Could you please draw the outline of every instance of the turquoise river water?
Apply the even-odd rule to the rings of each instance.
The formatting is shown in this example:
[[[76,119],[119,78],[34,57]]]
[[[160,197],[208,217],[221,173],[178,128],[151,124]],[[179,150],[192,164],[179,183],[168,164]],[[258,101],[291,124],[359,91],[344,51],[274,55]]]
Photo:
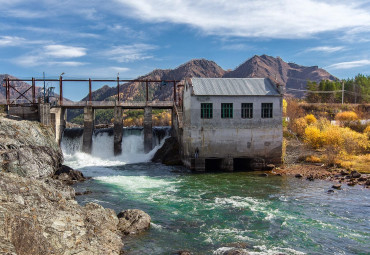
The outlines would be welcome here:
[[[160,144],[149,154],[142,153],[142,136],[140,132],[134,135],[128,134],[123,140],[123,156],[115,157],[111,156],[112,140],[107,134],[96,135],[92,155],[83,154],[77,150],[79,138],[73,138],[72,142],[65,138],[62,145],[65,157],[65,164],[80,170],[92,179],[74,186],[77,191],[91,190],[91,194],[76,197],[79,203],[95,202],[118,212],[125,209],[134,208],[143,210],[151,216],[152,222],[150,230],[142,234],[124,239],[126,254],[173,254],[177,251],[186,249],[195,254],[223,254],[234,243],[243,243],[250,254],[370,254],[370,190],[359,187],[348,187],[331,194],[326,192],[333,183],[317,180],[312,182],[294,178],[274,176],[262,177],[257,172],[216,173],[194,174],[181,167],[170,167],[155,163],[148,162]]]

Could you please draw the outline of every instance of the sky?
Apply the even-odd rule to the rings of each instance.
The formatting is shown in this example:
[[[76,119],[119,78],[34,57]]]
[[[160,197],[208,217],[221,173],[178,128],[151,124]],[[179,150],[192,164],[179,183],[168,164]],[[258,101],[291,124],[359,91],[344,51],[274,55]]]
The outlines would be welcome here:
[[[338,78],[351,78],[359,73],[370,75],[370,1],[360,0],[177,0],[18,0],[0,0],[0,74],[8,73],[19,78],[42,77],[43,71],[49,78],[57,78],[62,72],[64,78],[115,78],[119,74],[120,79],[132,79],[150,72],[155,69],[172,69],[194,58],[203,58],[214,61],[224,69],[233,69],[255,55],[266,54],[275,57],[279,56],[285,61],[307,66],[318,66],[325,69]],[[73,86],[66,89],[65,96],[74,100],[81,99],[88,91],[88,87],[78,88]],[[93,84],[93,89],[97,89],[102,84]]]

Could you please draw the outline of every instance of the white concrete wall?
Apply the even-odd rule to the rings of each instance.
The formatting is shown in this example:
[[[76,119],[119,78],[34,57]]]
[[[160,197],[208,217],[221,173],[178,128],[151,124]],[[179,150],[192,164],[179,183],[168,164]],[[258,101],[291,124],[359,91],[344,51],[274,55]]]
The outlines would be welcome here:
[[[281,160],[282,136],[282,97],[278,96],[211,96],[191,96],[191,89],[184,90],[184,126],[182,144],[183,142],[183,153],[184,157],[191,157],[194,153],[197,147],[199,150],[199,157],[218,157],[222,158],[231,157],[252,157],[265,158],[267,162],[272,162],[277,163]],[[213,103],[213,119],[200,119],[201,103]],[[241,103],[253,103],[253,119],[245,119],[241,118]],[[233,118],[229,119],[225,119],[221,118],[221,103],[233,103]],[[261,103],[273,103],[273,118],[261,118]]]

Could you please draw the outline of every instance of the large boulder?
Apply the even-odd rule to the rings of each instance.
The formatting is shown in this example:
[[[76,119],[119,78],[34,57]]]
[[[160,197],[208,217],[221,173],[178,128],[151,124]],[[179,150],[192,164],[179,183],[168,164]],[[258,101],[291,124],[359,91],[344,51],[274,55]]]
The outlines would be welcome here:
[[[163,145],[155,154],[152,159],[152,162],[157,162],[162,163],[168,165],[182,165],[182,163],[180,153],[180,146],[176,138],[174,137],[170,137],[165,140],[165,141]]]
[[[5,254],[6,249],[9,254],[28,255],[38,255],[53,254],[57,255],[72,254],[88,255],[113,254],[120,254],[123,245],[117,227],[119,221],[114,211],[110,209],[106,209],[96,203],[89,203],[84,206],[79,206],[74,199],[75,193],[73,189],[56,180],[49,178],[42,180],[21,177],[15,174],[1,172],[0,177],[0,243],[0,254]]]
[[[151,218],[148,214],[141,210],[137,209],[129,209],[121,212],[117,215],[119,220],[118,227],[119,231],[120,231],[125,235],[136,234],[148,229],[150,226]]]
[[[55,140],[55,137],[51,127],[44,126],[38,122],[12,119],[0,116],[0,167],[3,171],[15,173],[23,177],[40,178],[51,176],[59,167],[63,160],[63,156],[61,150]]]
[[[61,181],[66,184],[70,185],[75,183],[78,182],[82,182],[86,180],[86,179],[81,171],[75,170],[68,166],[64,165],[62,165],[54,174],[53,178]]]

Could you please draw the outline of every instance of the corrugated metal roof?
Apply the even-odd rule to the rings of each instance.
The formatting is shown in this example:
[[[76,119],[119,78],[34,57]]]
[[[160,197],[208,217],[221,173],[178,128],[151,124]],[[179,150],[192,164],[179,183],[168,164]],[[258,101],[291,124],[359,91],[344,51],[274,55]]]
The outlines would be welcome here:
[[[256,95],[260,96],[267,95],[280,95],[276,87],[269,79],[265,78],[192,78],[191,81],[192,81],[193,91],[195,95],[233,96]]]

